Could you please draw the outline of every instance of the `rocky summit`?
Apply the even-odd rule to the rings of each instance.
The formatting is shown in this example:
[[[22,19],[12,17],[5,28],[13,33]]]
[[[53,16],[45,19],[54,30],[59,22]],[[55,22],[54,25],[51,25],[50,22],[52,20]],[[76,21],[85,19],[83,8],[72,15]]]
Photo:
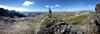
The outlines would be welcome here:
[[[46,14],[47,15],[41,14],[43,15],[37,15],[33,17],[26,17],[26,15],[21,14],[14,11],[4,10],[6,9],[0,8],[0,34],[100,34],[100,18],[99,20],[100,16],[100,4],[97,4],[95,10],[95,12],[94,13],[80,12],[79,13],[77,12],[78,13],[74,12],[75,13],[71,12],[59,13],[60,12],[56,13],[52,13],[50,8],[49,10],[49,14],[48,15]],[[16,17],[24,17],[22,18],[14,18]]]
[[[40,30],[36,33],[41,34],[84,34],[84,29],[83,31],[80,27],[73,25],[63,22],[58,22],[54,19],[47,18],[47,20],[46,18],[42,24],[41,23]]]

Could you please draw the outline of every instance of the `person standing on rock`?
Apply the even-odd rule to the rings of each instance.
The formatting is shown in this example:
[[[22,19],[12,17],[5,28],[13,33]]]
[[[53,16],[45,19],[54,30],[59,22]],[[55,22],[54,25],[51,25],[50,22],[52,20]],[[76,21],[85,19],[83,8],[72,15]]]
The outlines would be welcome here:
[[[51,17],[52,12],[50,8],[49,9],[49,15],[50,19]]]

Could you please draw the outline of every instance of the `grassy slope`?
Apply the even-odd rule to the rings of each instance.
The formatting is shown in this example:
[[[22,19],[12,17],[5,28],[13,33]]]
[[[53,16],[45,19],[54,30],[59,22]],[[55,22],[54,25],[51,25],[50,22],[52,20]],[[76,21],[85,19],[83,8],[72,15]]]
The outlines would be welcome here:
[[[63,14],[64,13],[60,14],[54,14],[53,13],[52,18],[57,19],[57,21],[62,21],[67,23],[74,22],[71,24],[76,25],[84,25],[85,23],[86,18],[87,20],[87,15],[82,15],[75,17],[74,14],[65,14],[67,13]],[[75,18],[70,18],[73,17]]]
[[[72,20],[69,20],[74,22],[71,24],[78,25],[76,24],[80,25],[84,25],[85,23],[85,21],[87,17],[86,15],[82,15],[77,17],[70,19]]]
[[[9,27],[10,31],[6,33],[8,34],[31,34],[35,33],[38,29],[38,27],[39,27],[44,16],[42,15],[41,15],[34,17],[30,17],[20,18],[17,20],[16,21],[13,25],[11,25],[10,29]]]

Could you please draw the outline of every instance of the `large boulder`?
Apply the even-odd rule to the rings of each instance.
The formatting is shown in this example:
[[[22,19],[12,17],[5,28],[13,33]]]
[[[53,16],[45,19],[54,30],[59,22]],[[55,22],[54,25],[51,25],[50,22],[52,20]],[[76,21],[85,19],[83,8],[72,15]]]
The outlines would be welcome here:
[[[84,34],[84,31],[78,27],[73,25],[68,24],[64,22],[58,22],[57,20],[53,20],[53,19],[48,18],[46,19],[45,19],[43,23],[42,23],[38,32],[36,33],[39,34]]]
[[[96,4],[95,10],[96,14],[95,13],[96,17],[95,15],[96,19],[95,17],[95,23],[98,28],[96,29],[98,29],[97,34],[100,34],[100,4]]]

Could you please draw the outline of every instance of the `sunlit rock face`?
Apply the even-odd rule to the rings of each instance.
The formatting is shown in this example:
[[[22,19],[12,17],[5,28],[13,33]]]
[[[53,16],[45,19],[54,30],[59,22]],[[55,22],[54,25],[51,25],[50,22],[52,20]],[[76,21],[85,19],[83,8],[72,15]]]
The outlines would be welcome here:
[[[44,19],[44,21],[41,25],[39,31],[38,30],[37,34],[84,34],[84,29],[83,31],[80,27],[73,25],[68,24],[64,22],[58,22],[55,20],[47,18],[48,19]]]
[[[96,19],[97,19],[97,22],[100,22],[100,4],[97,4],[95,10],[96,11]],[[100,24],[100,23],[99,23]]]
[[[96,13],[100,13],[100,4],[97,4],[95,9]]]
[[[98,28],[96,29],[98,29],[97,34],[100,34],[100,4],[97,4],[95,9],[96,15],[95,23]]]

